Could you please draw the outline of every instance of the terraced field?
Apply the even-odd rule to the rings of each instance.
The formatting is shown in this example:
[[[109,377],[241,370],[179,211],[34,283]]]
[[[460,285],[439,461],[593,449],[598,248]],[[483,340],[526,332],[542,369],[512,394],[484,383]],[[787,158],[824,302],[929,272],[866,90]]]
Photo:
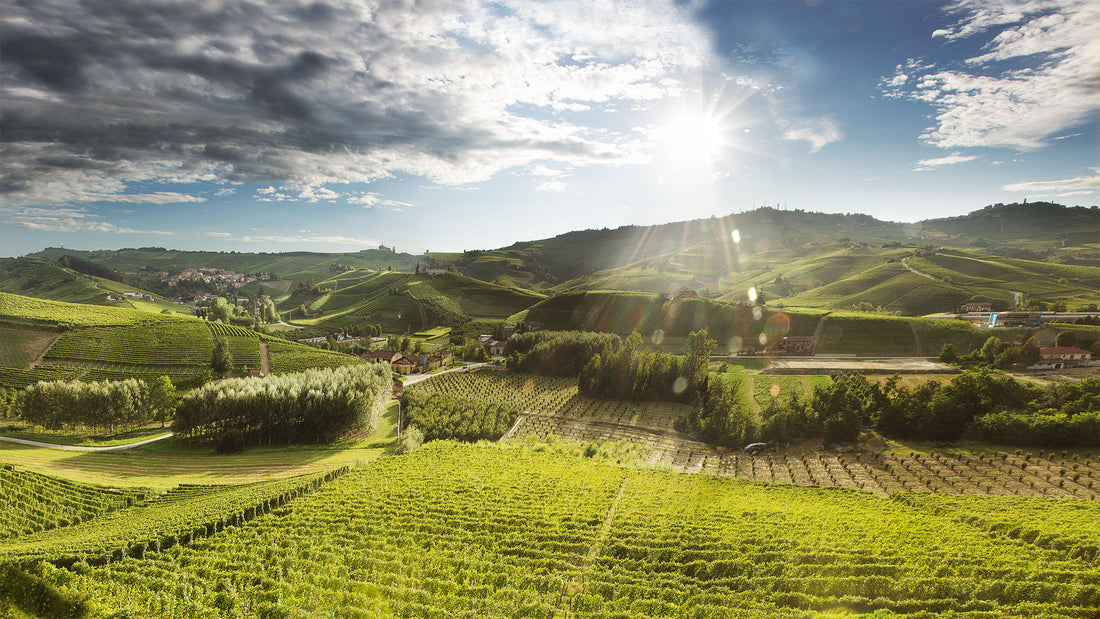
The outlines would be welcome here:
[[[644,617],[837,618],[862,613],[903,618],[951,615],[970,619],[1036,617],[1085,619],[1100,612],[1100,570],[1085,539],[1100,521],[1097,502],[966,497],[964,502],[931,502],[922,495],[899,495],[892,500],[859,491],[759,483],[616,466],[535,449],[432,443],[411,455],[380,459],[281,506],[262,501],[260,509],[229,507],[232,517],[217,516],[217,509],[198,520],[214,518],[207,526],[151,527],[153,519],[110,523],[107,561],[89,559],[71,566],[36,568],[41,582],[62,599],[84,604],[94,615],[129,614],[134,616]],[[55,553],[48,534],[0,545],[0,553],[40,554],[69,566],[73,555]],[[1027,522],[1025,533],[1013,537],[996,528],[999,518]],[[1033,518],[1041,509],[1066,517],[1065,523]],[[165,498],[163,511],[181,513]]]

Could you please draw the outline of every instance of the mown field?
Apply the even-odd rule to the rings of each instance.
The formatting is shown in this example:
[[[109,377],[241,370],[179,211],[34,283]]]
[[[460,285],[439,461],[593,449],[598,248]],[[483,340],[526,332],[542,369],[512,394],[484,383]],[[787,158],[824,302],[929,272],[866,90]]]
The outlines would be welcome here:
[[[97,534],[87,523],[0,542],[0,556],[18,560],[24,570],[6,575],[51,593],[26,603],[52,603],[96,616],[236,617],[241,616],[471,617],[681,617],[818,618],[851,616],[1003,618],[1023,617],[1088,618],[1100,613],[1100,566],[1096,562],[1100,525],[1100,504],[1092,501],[898,494],[889,499],[854,490],[760,483],[611,465],[598,460],[563,456],[544,449],[444,443],[433,443],[410,455],[384,458],[296,493],[285,488],[297,482],[216,491],[200,488],[107,515]]]

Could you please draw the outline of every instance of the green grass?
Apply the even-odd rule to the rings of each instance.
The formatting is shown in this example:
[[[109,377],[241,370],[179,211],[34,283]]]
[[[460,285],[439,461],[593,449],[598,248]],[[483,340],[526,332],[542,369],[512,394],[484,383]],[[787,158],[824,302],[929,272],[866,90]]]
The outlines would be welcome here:
[[[55,333],[32,330],[25,330],[5,328],[0,327],[0,367],[15,368],[25,368],[50,346],[49,345],[59,336]]]
[[[839,312],[834,312],[825,318],[824,327],[816,349],[817,354],[841,353],[846,354],[865,354],[912,355],[917,354],[916,343],[909,319],[893,317]]]
[[[0,435],[9,437],[67,446],[96,447],[106,447],[127,445],[166,435],[171,430],[158,426],[153,426],[131,430],[112,435],[94,435],[82,432],[72,433],[64,433],[47,431],[41,428],[17,424],[10,424],[5,427],[0,427]]]

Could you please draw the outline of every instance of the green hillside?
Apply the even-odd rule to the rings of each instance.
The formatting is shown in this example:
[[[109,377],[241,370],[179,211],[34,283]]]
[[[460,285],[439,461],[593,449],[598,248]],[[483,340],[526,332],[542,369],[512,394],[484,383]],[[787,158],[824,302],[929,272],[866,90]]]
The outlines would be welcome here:
[[[501,320],[546,298],[541,294],[516,288],[510,288],[453,273],[434,275],[355,270],[339,274],[317,284],[315,291],[291,295],[281,299],[277,307],[295,324],[336,329],[364,323],[381,325],[385,333],[413,332],[436,325],[457,326],[479,319]],[[302,317],[301,308],[304,304],[307,314]]]
[[[272,372],[287,372],[316,367],[329,367],[362,361],[356,357],[325,351],[263,335],[243,328],[207,322],[197,318],[155,313],[120,307],[104,307],[58,302],[0,292],[0,364],[0,386],[22,387],[40,380],[118,380],[131,377],[148,379],[167,374],[178,387],[191,388],[209,378],[216,338],[224,338],[229,346],[236,371],[261,370],[262,358],[261,338],[268,340],[267,349]]]

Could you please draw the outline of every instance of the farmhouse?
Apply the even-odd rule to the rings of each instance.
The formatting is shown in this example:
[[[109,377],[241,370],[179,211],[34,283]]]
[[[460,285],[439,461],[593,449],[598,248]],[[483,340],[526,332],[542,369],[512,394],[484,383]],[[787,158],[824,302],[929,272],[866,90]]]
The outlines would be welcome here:
[[[485,344],[486,351],[491,356],[501,356],[504,354],[505,342],[500,340],[491,340]]]
[[[1040,351],[1040,361],[1029,369],[1060,369],[1073,367],[1088,366],[1091,362],[1091,352],[1082,349],[1073,347],[1042,347]]]
[[[399,353],[400,357],[391,363],[393,370],[401,374],[410,374],[417,370],[419,359],[412,355]]]
[[[399,360],[403,354],[398,351],[392,350],[376,350],[364,355],[360,355],[361,358],[369,362],[373,363],[388,362],[393,364]]]

